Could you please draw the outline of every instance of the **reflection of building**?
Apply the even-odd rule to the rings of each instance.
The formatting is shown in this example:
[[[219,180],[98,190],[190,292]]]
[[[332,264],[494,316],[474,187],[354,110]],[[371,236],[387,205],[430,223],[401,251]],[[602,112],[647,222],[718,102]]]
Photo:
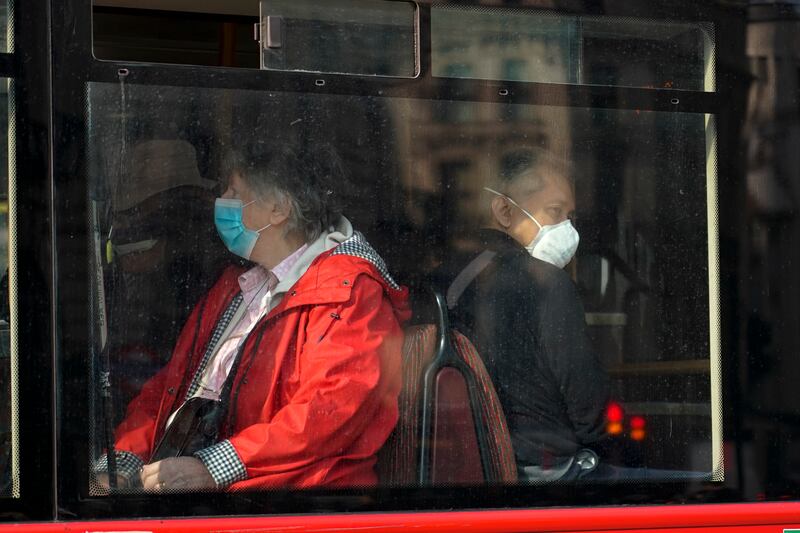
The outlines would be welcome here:
[[[759,316],[752,318],[759,321],[796,321],[795,326],[782,327],[772,332],[771,344],[762,355],[766,358],[772,353],[798,353],[800,343],[796,333],[800,327],[800,316],[792,312],[800,297],[800,285],[793,276],[785,275],[778,266],[800,260],[798,250],[783,245],[780,250],[795,257],[769,257],[776,245],[787,243],[800,236],[800,221],[797,216],[800,199],[800,151],[800,108],[798,104],[798,69],[800,65],[800,42],[796,39],[800,29],[800,7],[783,4],[760,5],[751,6],[747,35],[747,50],[752,78],[748,101],[745,131],[747,162],[747,189],[751,220],[751,262],[756,286],[763,290],[753,291]],[[764,371],[775,371],[784,375],[800,375],[800,362],[795,358],[782,357],[780,365],[799,365],[792,368],[760,368]],[[776,406],[786,406],[797,402],[796,395],[776,397],[773,389],[765,400]],[[760,339],[759,346],[764,350],[764,339]],[[757,374],[748,377],[758,380]]]
[[[488,176],[497,172],[505,154],[526,146],[566,146],[564,135],[568,130],[569,112],[566,108],[527,108],[539,116],[523,121],[507,121],[502,119],[508,108],[500,105],[452,102],[441,102],[421,107],[415,102],[393,103],[393,111],[403,116],[404,120],[397,120],[399,153],[408,155],[401,160],[401,181],[411,194],[409,209],[415,222],[422,223],[427,213],[415,213],[414,193],[444,197],[448,206],[450,222],[473,222],[481,189],[486,184]],[[441,117],[460,117],[452,122]],[[463,119],[464,115],[469,115],[469,119]]]
[[[664,446],[665,442],[684,441],[702,451],[702,469],[711,469],[711,425],[708,269],[707,247],[705,117],[699,114],[539,105],[512,105],[486,102],[405,100],[390,103],[399,159],[400,180],[406,193],[406,215],[429,239],[423,269],[437,262],[448,247],[464,247],[468,242],[454,239],[458,231],[477,222],[483,184],[502,167],[504,156],[526,146],[546,147],[573,160],[581,235],[581,249],[576,272],[592,322],[595,347],[615,377],[615,396],[650,421],[650,439],[645,454],[650,466],[688,467],[692,455],[685,446]],[[507,11],[469,10],[467,16],[454,7],[447,17],[432,17],[432,75],[457,80],[489,80],[485,85],[473,84],[474,91],[497,91],[503,80],[551,83],[547,90],[558,91],[562,82],[642,87],[665,86],[696,90],[706,86],[709,47],[700,25],[627,20],[623,22]],[[662,57],[691,57],[678,68]]]
[[[443,197],[449,223],[474,222],[480,192],[489,175],[498,171],[506,154],[527,146],[547,147],[568,157],[570,143],[569,108],[541,107],[453,101],[438,101],[426,107],[407,102],[393,104],[398,128],[399,153],[409,154],[402,162],[401,180],[408,191]],[[565,28],[571,22],[557,16],[539,20],[537,15],[523,16],[519,13],[497,12],[493,14],[457,8],[454,12],[444,9],[434,10],[432,24],[432,66],[434,76],[454,78],[522,81],[543,80],[557,82],[569,82],[574,47]],[[409,199],[409,211],[416,223],[422,223],[425,213],[417,212],[420,207],[413,197]],[[471,26],[473,31],[464,33],[464,26]]]
[[[796,265],[800,263],[800,249],[795,245],[800,237],[800,150],[800,108],[798,104],[800,57],[800,3],[751,2],[747,31],[747,50],[751,79],[743,134],[746,157],[749,245],[745,274],[748,280],[742,308],[752,310],[743,319],[747,321],[746,358],[740,372],[748,402],[755,407],[748,421],[749,429],[758,436],[755,440],[762,449],[754,456],[763,457],[773,455],[782,475],[797,483],[800,479],[800,450],[785,446],[797,432],[796,426],[779,421],[785,413],[795,417],[800,407],[795,385],[788,381],[800,376],[800,360],[796,355],[800,350],[800,312],[800,281],[796,273]],[[755,493],[766,488],[747,485],[747,491]],[[749,464],[750,468],[767,469],[769,464]],[[763,478],[759,475],[748,477],[745,481]]]

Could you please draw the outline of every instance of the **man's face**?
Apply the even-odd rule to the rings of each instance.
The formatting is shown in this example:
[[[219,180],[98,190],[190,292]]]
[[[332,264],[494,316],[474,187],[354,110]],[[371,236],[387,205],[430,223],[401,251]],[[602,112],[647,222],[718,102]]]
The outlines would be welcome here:
[[[529,212],[542,226],[558,224],[574,216],[575,206],[575,201],[573,189],[569,180],[556,174],[546,172],[542,175],[543,187],[535,192],[531,192],[534,184],[531,178],[522,177],[516,181],[509,191],[509,195],[523,208]],[[524,246],[528,245],[539,233],[539,226],[519,209],[512,209],[509,233]]]

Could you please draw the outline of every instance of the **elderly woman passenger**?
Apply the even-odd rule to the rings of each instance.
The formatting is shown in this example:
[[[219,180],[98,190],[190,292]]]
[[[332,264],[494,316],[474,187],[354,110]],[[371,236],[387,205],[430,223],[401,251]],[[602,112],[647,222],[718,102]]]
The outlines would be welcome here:
[[[120,484],[156,491],[183,489],[214,489],[235,490],[268,487],[348,486],[374,484],[376,454],[396,424],[401,371],[402,323],[410,317],[406,289],[396,285],[379,255],[341,213],[335,191],[344,176],[334,154],[300,155],[284,148],[270,155],[234,154],[226,163],[229,187],[215,205],[215,222],[221,238],[230,251],[254,263],[250,268],[229,267],[193,311],[183,329],[170,360],[131,403],[114,436]],[[183,406],[194,398],[229,400],[216,441],[189,454],[161,459],[154,451]],[[107,475],[101,473],[97,478],[107,484]],[[105,471],[103,459],[97,470]]]

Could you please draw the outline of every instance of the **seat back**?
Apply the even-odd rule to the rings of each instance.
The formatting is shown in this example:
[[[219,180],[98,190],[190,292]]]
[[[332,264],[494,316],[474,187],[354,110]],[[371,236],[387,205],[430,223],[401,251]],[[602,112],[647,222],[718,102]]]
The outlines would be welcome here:
[[[440,358],[442,342],[433,324],[408,327],[405,333],[403,352],[403,386],[399,399],[399,422],[379,454],[378,469],[382,484],[390,486],[409,486],[421,483],[439,485],[493,483],[513,483],[518,478],[507,424],[494,388],[478,353],[466,337],[455,331],[450,331],[448,344],[449,358]]]

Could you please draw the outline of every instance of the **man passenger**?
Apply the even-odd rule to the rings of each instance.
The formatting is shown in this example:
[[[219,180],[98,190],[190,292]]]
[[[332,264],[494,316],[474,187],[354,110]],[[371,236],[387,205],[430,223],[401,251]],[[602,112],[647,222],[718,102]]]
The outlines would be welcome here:
[[[503,169],[488,180],[482,192],[481,228],[473,235],[478,250],[466,257],[456,257],[440,271],[453,325],[475,343],[491,376],[507,419],[521,481],[535,481],[584,477],[599,464],[595,449],[604,433],[603,415],[608,396],[608,379],[586,337],[584,312],[576,287],[564,268],[572,259],[580,239],[570,220],[575,210],[574,188],[568,164],[550,153],[539,149],[527,149],[509,156]]]

